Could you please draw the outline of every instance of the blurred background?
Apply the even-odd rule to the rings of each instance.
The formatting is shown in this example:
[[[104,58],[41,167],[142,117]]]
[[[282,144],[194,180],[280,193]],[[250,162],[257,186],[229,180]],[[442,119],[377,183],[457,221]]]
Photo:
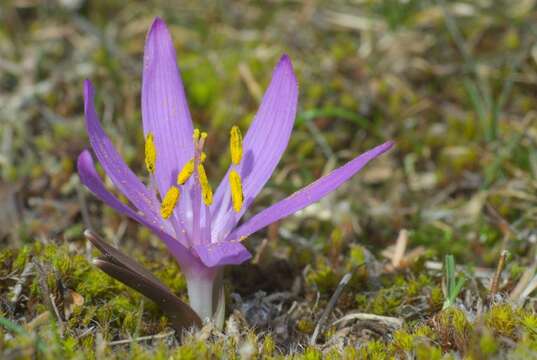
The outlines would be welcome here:
[[[332,227],[342,223],[352,223],[352,233],[362,242],[378,247],[391,240],[403,226],[413,231],[412,242],[462,256],[465,261],[494,262],[503,235],[494,220],[483,213],[488,204],[504,217],[524,246],[537,217],[536,174],[537,169],[535,109],[537,48],[534,1],[505,1],[453,2],[409,0],[355,1],[243,1],[134,1],[130,2],[67,0],[55,1],[7,0],[0,6],[0,91],[1,239],[16,247],[42,237],[66,242],[80,236],[83,226],[80,209],[81,188],[74,170],[77,154],[88,145],[82,114],[82,80],[89,77],[97,88],[97,107],[107,131],[134,171],[144,176],[139,94],[142,56],[145,34],[154,16],[163,16],[172,31],[195,124],[209,132],[210,180],[215,186],[228,162],[218,149],[227,144],[227,130],[236,123],[246,130],[280,55],[287,52],[292,59],[300,82],[300,103],[294,132],[288,149],[268,187],[255,204],[257,209],[295,190],[375,144],[394,138],[397,148],[371,165],[329,200],[304,211],[303,227]],[[89,195],[90,213],[87,220],[111,225],[118,217],[103,207],[105,217],[94,213],[100,205]],[[314,241],[320,229],[303,229],[302,235]],[[322,222],[306,221],[321,216]]]
[[[408,249],[417,249],[419,255],[434,261],[451,252],[461,264],[494,268],[503,248],[512,254],[508,267],[515,278],[534,260],[537,237],[537,4],[536,0],[506,1],[382,0],[328,1],[167,1],[1,0],[0,11],[0,243],[13,257],[38,243],[64,249],[67,254],[88,255],[82,231],[90,224],[129,253],[139,257],[145,247],[160,249],[162,245],[141,228],[100,203],[81,186],[75,171],[76,157],[88,144],[83,118],[82,81],[91,78],[97,93],[96,104],[106,131],[134,171],[145,177],[139,98],[142,54],[146,31],[155,16],[164,17],[172,33],[194,122],[209,133],[207,149],[209,178],[214,188],[227,167],[229,157],[220,150],[227,147],[229,128],[236,123],[245,131],[254,115],[275,64],[284,52],[291,57],[300,83],[298,114],[290,144],[269,184],[256,201],[249,216],[377,144],[393,138],[397,145],[392,151],[378,159],[330,197],[252,237],[248,245],[254,253],[262,251],[280,259],[295,259],[292,267],[336,272],[357,246],[381,260],[383,251],[394,244],[402,229],[408,229]]]

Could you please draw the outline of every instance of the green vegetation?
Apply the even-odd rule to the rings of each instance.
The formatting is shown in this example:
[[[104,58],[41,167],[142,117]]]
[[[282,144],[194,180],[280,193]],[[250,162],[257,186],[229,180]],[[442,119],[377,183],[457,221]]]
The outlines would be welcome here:
[[[464,277],[456,277],[455,270],[455,263],[453,255],[446,255],[444,263],[444,285],[446,290],[444,295],[445,299],[443,309],[453,306],[461,291],[466,280]]]

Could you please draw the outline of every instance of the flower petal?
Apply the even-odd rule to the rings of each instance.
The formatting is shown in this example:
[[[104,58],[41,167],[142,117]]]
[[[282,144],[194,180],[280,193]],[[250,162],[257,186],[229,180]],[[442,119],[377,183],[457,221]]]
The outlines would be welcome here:
[[[144,53],[144,58],[141,103],[144,134],[153,133],[157,156],[155,174],[157,185],[162,196],[174,182],[178,172],[187,161],[193,157],[194,151],[192,136],[193,130],[191,118],[178,66],[171,36],[163,20],[156,17],[147,35]]]
[[[159,206],[153,192],[149,191],[146,187],[125,163],[102,128],[94,106],[94,93],[91,81],[87,80],[84,83],[84,107],[86,123],[90,143],[96,156],[103,168],[114,184],[129,200],[138,209],[148,216],[152,216],[155,210]]]
[[[288,143],[295,119],[298,96],[298,86],[289,57],[285,54],[280,60],[274,71],[270,85],[266,91],[258,111],[244,139],[243,146],[244,155],[242,161],[236,168],[242,179],[244,202],[241,210],[238,214],[232,209],[230,192],[228,184],[228,173],[223,179],[216,192],[213,209],[218,209],[213,222],[213,235],[220,234],[228,228],[236,224],[270,177],[281,157]]]
[[[176,258],[182,267],[188,267],[198,262],[187,249],[178,241],[169,235],[166,231],[165,224],[157,217],[156,219],[145,214],[143,215],[139,214],[129,207],[121,202],[106,189],[96,170],[90,152],[86,150],[78,156],[77,166],[79,175],[81,182],[101,200],[120,213],[128,216],[148,228],[164,241],[172,255]]]
[[[194,250],[198,255],[205,266],[210,267],[241,264],[245,261],[250,259],[252,256],[248,250],[243,245],[238,242],[222,242],[218,243],[213,243],[205,245],[198,245],[194,246]]]
[[[367,163],[388,150],[395,144],[391,140],[374,148],[364,153],[342,166],[334,170],[329,174],[319,179],[281,201],[273,205],[254,216],[235,230],[228,236],[227,240],[232,241],[241,240],[245,237],[259,230],[276,221],[294,213],[317,201],[340,186],[364,167]]]

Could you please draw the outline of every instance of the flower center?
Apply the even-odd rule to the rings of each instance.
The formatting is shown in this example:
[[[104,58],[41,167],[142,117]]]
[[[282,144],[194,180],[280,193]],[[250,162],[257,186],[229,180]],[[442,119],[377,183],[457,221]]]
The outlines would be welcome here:
[[[194,157],[187,162],[179,172],[176,180],[176,184],[171,186],[162,199],[160,213],[163,219],[168,219],[172,214],[180,199],[181,193],[181,189],[190,178],[194,175],[196,185],[199,186],[201,193],[201,199],[206,206],[210,206],[213,201],[213,192],[208,180],[204,165],[207,155],[203,150],[208,134],[197,129],[193,130],[194,153]],[[232,207],[235,212],[240,212],[242,208],[243,202],[242,180],[237,168],[240,164],[243,156],[242,134],[237,126],[232,126],[230,133],[230,141],[231,169],[229,173],[229,184],[231,192],[231,197]],[[145,141],[145,163],[147,170],[152,177],[155,173],[156,161],[157,153],[154,141],[154,136],[151,132],[147,134]]]

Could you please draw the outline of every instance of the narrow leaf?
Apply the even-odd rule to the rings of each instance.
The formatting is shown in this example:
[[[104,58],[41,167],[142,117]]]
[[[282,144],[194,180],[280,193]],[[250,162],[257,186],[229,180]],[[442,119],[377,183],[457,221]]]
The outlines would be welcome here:
[[[176,334],[179,338],[184,330],[192,327],[196,327],[200,328],[202,323],[199,317],[190,306],[181,301],[168,287],[163,284],[151,273],[144,268],[134,260],[110,245],[106,241],[90,230],[86,230],[84,234],[89,241],[103,253],[104,255],[93,260],[94,265],[109,275],[127,286],[132,288],[155,302],[172,322],[172,327],[176,330]]]
[[[84,232],[85,237],[98,249],[100,250],[107,259],[107,261],[111,262],[126,268],[135,273],[146,278],[154,283],[154,285],[161,286],[166,291],[171,291],[152,274],[135,261],[112,246],[95,233],[89,229]]]
[[[94,259],[93,264],[109,275],[127,286],[132,288],[155,302],[172,322],[172,326],[175,330],[178,337],[180,337],[183,331],[192,327],[201,328],[202,323],[200,318],[190,307],[169,291],[164,290],[161,286],[155,285],[152,281],[148,281],[145,277],[140,277],[137,273],[133,272],[126,268],[109,261],[104,257]]]

